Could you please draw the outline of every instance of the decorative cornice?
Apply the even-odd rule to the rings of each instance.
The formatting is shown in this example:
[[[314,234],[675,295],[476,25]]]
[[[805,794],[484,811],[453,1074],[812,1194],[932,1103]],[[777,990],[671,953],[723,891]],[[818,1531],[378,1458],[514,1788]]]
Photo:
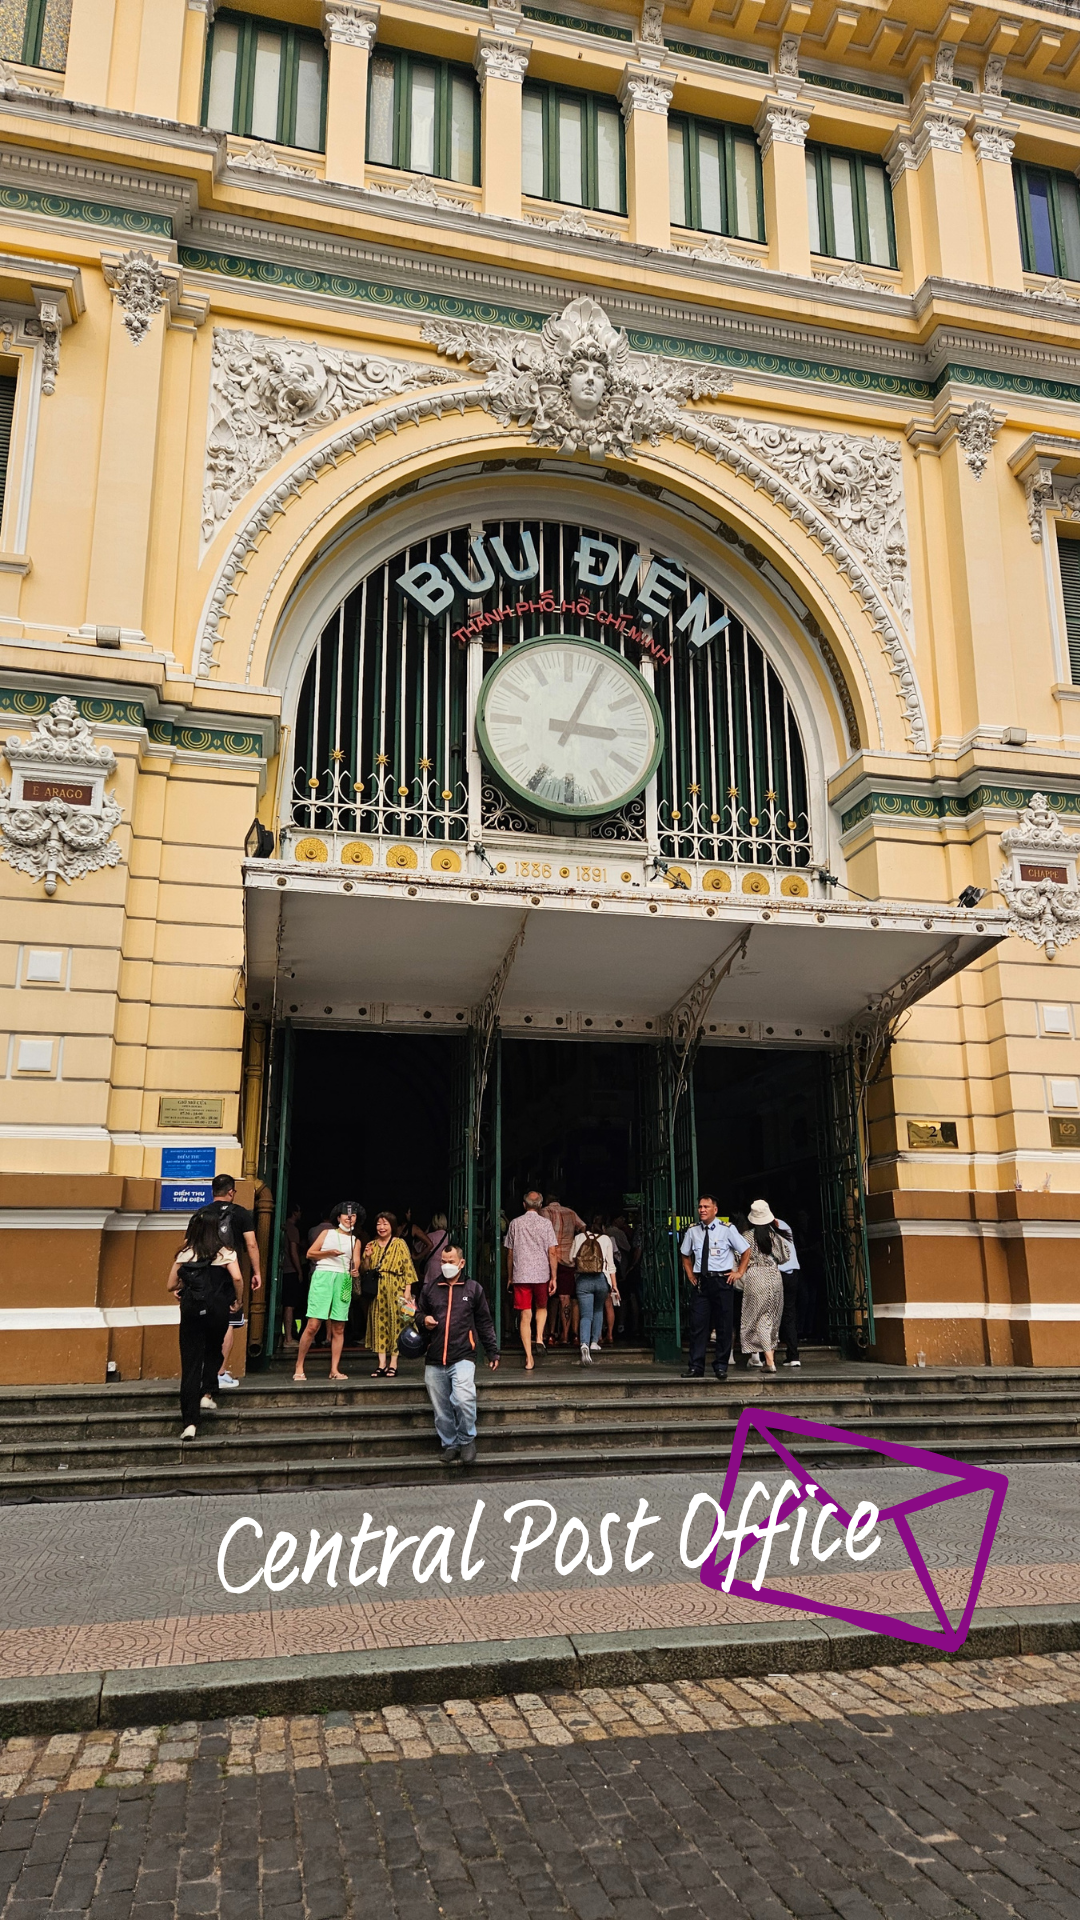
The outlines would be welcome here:
[[[789,100],[770,98],[762,106],[754,123],[763,158],[767,156],[774,142],[805,146],[811,116],[808,110]]]
[[[222,754],[236,758],[264,758],[266,750],[262,733],[236,728],[203,725],[165,717],[148,719],[143,701],[120,698],[83,695],[62,696],[56,691],[0,685],[0,713],[21,720],[37,720],[51,711],[60,697],[68,697],[81,720],[93,727],[124,727],[145,732],[151,744],[171,747],[179,751]]]
[[[474,55],[474,62],[482,93],[489,79],[502,80],[521,85],[527,73],[532,44],[530,40],[516,37],[495,36],[482,31],[479,37]]]
[[[666,116],[674,90],[673,83],[658,72],[627,66],[621,78],[617,96],[627,125],[637,111]]]
[[[328,48],[336,44],[352,47],[370,53],[377,35],[380,8],[377,4],[354,4],[352,0],[323,0],[323,33]]]
[[[1015,128],[1007,129],[1000,124],[977,119],[971,123],[970,130],[975,147],[977,159],[981,163],[991,162],[1011,164],[1015,140]]]
[[[933,824],[943,821],[962,821],[979,812],[990,809],[1016,813],[1029,805],[1036,796],[1031,789],[981,784],[965,793],[874,791],[866,794],[841,816],[841,831],[847,833],[871,816],[920,821]],[[1070,794],[1056,792],[1049,795],[1049,804],[1060,814],[1070,815],[1080,820],[1080,792]]]

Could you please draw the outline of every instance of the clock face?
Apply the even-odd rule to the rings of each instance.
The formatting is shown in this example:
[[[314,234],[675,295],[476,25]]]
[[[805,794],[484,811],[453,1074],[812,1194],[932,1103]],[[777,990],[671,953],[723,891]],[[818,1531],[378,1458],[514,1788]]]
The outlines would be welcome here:
[[[641,792],[657,765],[664,741],[658,704],[641,674],[610,647],[559,635],[550,635],[509,648],[483,679],[477,710],[477,725],[482,751],[498,777],[514,793],[548,815],[584,818],[613,811]]]

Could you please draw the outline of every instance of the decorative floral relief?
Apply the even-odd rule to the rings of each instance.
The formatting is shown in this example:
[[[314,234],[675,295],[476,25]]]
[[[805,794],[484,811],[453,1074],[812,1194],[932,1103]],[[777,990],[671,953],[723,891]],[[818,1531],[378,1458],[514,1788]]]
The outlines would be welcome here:
[[[397,188],[382,183],[368,183],[365,191],[375,195],[400,199],[424,206],[449,208],[460,211],[475,212],[475,208],[467,201],[440,194],[434,180],[428,176],[421,175],[407,187]]]
[[[586,451],[597,460],[611,454],[633,460],[637,443],[657,444],[662,434],[677,434],[686,400],[719,395],[731,385],[731,375],[685,361],[632,352],[625,332],[614,329],[599,304],[587,296],[572,300],[561,314],[549,316],[538,336],[470,322],[435,321],[424,324],[423,337],[453,359],[469,359],[474,370],[488,375],[478,398],[503,425],[531,426],[530,443],[557,447],[562,452]]]
[[[271,146],[266,141],[259,141],[240,154],[229,154],[229,163],[231,167],[272,175],[297,178],[314,179],[315,175],[312,169],[299,167],[282,162]]]
[[[203,540],[208,543],[237,502],[289,447],[314,431],[378,399],[419,385],[444,384],[451,376],[443,370],[242,332],[216,330],[214,337],[204,491]]]
[[[815,271],[813,277],[825,284],[878,294],[896,291],[892,286],[866,277],[859,263],[847,262],[838,272]]]
[[[45,800],[13,799],[12,790],[0,783],[0,858],[35,880],[45,879],[46,893],[55,894],[58,877],[68,883],[102,867],[115,866],[121,858],[121,848],[111,837],[123,814],[118,802],[109,794],[102,798],[100,808],[71,802],[58,795]],[[74,701],[62,695],[47,713],[39,717],[28,741],[10,735],[4,746],[10,766],[26,775],[57,770],[75,781],[81,773],[94,785],[117,765],[110,748],[95,746],[90,725],[82,718]]]
[[[620,240],[624,236],[598,223],[590,223],[578,209],[569,208],[556,218],[550,218],[540,215],[525,215],[525,223],[552,233],[578,237],[595,237],[599,235],[608,240]]]
[[[982,399],[970,403],[959,416],[956,425],[956,433],[964,458],[975,479],[980,480],[989,459],[998,432],[998,421],[993,409]]]
[[[1001,848],[1011,862],[1000,874],[997,885],[1009,908],[1009,931],[1045,949],[1048,959],[1080,933],[1080,890],[1075,883],[1075,862],[1080,852],[1080,837],[1066,833],[1044,794],[1036,793],[1020,815],[1020,824],[1001,834]],[[1049,876],[1037,879],[1023,878],[1024,870],[1053,867],[1069,876],[1064,880]]]
[[[145,250],[131,249],[120,257],[115,264],[103,263],[104,278],[124,313],[124,325],[134,344],[138,345],[143,341],[152,322],[168,300],[168,283],[155,256]]]
[[[710,233],[701,243],[690,246],[677,245],[674,250],[692,259],[761,270],[764,264],[761,260],[733,251],[724,236]]]
[[[900,447],[883,437],[801,430],[773,424],[713,418],[712,423],[722,434],[753,451],[766,464],[783,475],[836,526],[863,559],[878,586],[889,596],[907,627],[911,619],[911,595]]]

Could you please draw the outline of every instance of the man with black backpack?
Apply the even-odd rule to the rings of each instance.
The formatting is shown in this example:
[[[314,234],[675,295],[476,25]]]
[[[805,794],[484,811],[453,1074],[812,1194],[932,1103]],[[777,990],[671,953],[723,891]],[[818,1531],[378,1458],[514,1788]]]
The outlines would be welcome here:
[[[210,1207],[195,1215],[189,1225],[186,1241],[173,1263],[166,1286],[180,1305],[180,1342],[182,1440],[196,1439],[200,1413],[217,1411],[214,1393],[222,1360],[222,1345],[230,1323],[230,1313],[243,1304],[243,1277],[233,1248],[222,1241],[219,1224]]]
[[[237,1204],[235,1178],[223,1173],[212,1180],[210,1204],[189,1220],[189,1232],[197,1219],[204,1215],[216,1222],[221,1244],[230,1248],[236,1254],[245,1248],[251,1265],[251,1288],[253,1292],[261,1288],[260,1257],[252,1211]],[[221,1388],[235,1388],[239,1381],[229,1372],[228,1364],[235,1331],[244,1326],[243,1294],[232,1311],[224,1340],[217,1385]]]

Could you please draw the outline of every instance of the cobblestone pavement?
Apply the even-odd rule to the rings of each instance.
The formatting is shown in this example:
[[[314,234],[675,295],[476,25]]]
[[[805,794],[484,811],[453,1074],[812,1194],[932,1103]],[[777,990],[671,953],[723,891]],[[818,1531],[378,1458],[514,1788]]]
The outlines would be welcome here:
[[[87,1915],[93,1920],[338,1920],[437,1920],[437,1916],[506,1920],[564,1914],[580,1920],[779,1920],[846,1919],[1077,1920],[1080,1900],[1080,1654],[821,1675],[635,1687],[369,1712],[228,1721],[7,1742],[0,1751],[0,1900],[2,1920]]]

